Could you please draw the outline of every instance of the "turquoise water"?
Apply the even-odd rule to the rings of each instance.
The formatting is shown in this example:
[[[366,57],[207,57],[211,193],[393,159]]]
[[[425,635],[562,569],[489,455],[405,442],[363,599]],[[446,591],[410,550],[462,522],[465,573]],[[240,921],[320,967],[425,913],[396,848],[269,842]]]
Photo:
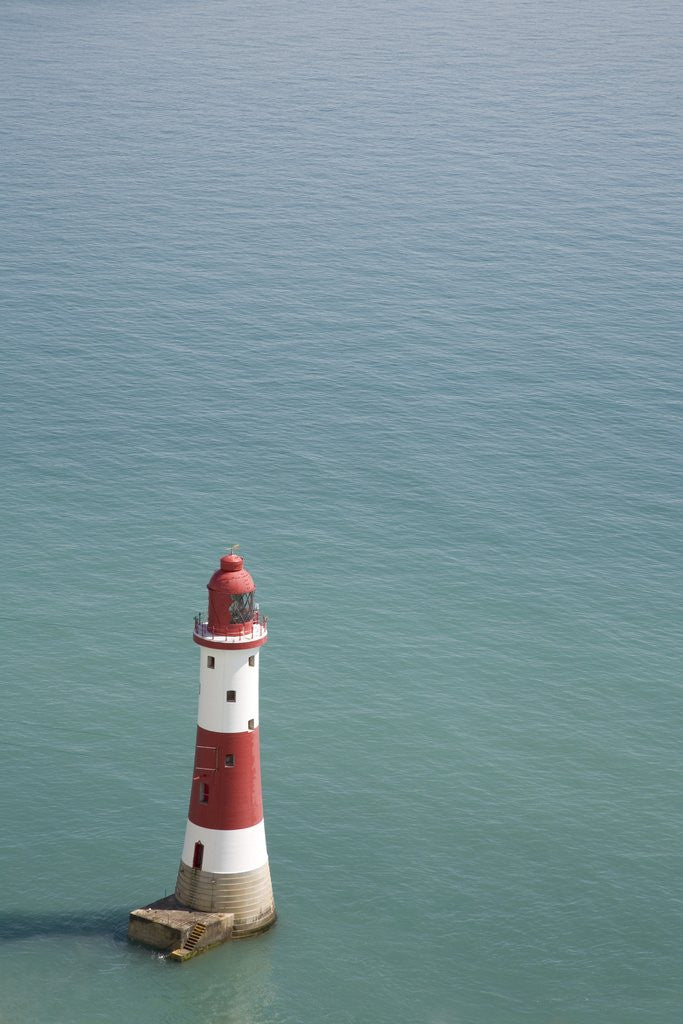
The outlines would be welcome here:
[[[0,995],[1,1024],[90,1024],[129,1021],[224,1024],[675,1024],[681,1016],[681,445],[681,8],[671,3],[369,0],[332,5],[295,2],[6,0],[2,7],[2,305],[4,602]],[[267,832],[280,921],[270,933],[176,967],[125,941],[128,909],[173,889],[184,831],[196,719],[197,653],[189,635],[217,557],[239,541],[269,617],[271,639],[262,656],[262,748]]]

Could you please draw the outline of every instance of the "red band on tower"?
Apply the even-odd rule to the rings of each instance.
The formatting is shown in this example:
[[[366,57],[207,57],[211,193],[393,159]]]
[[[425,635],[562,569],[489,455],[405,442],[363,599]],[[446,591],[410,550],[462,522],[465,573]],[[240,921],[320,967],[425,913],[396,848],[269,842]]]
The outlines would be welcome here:
[[[210,829],[241,829],[258,824],[263,818],[258,728],[247,732],[230,734],[212,732],[198,726],[193,780],[188,818],[195,824]]]

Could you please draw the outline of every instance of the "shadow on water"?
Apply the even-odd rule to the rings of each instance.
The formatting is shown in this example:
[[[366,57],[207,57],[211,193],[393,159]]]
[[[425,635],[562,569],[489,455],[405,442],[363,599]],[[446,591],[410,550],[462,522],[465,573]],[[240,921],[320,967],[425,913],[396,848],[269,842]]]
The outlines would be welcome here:
[[[106,936],[120,942],[127,941],[127,932],[129,909],[114,908],[105,910],[98,909],[92,910],[82,909],[57,913],[26,913],[20,912],[0,914],[0,944],[10,943],[37,937],[52,936],[68,936],[75,937],[81,935]]]

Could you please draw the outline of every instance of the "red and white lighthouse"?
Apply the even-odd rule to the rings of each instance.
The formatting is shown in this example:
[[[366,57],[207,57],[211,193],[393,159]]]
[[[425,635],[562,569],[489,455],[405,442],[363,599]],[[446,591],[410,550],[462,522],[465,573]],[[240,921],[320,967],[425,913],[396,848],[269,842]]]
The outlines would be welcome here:
[[[254,601],[255,585],[240,556],[231,553],[220,558],[220,566],[208,583],[209,598],[208,617],[196,617],[193,639],[200,649],[200,683],[196,748],[186,834],[174,896],[181,905],[204,913],[234,914],[233,937],[255,934],[271,925],[276,917],[267,853],[262,802],[259,745],[259,653],[267,638],[266,622]]]

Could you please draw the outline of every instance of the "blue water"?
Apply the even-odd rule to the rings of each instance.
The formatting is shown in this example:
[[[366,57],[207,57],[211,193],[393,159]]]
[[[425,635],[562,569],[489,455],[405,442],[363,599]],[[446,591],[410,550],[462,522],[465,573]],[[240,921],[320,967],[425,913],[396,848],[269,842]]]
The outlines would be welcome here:
[[[3,671],[1,775],[0,1018],[4,1024],[185,1024],[676,1024],[681,1018],[681,510],[681,6],[667,1],[364,0],[333,4],[204,0],[5,0],[0,11],[3,467]],[[238,541],[269,617],[271,638],[262,658],[262,748],[267,832],[280,921],[272,932],[177,967],[125,941],[128,910],[173,889],[184,830],[196,718],[197,654],[189,635],[217,557]]]

